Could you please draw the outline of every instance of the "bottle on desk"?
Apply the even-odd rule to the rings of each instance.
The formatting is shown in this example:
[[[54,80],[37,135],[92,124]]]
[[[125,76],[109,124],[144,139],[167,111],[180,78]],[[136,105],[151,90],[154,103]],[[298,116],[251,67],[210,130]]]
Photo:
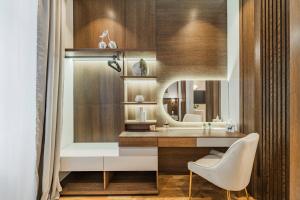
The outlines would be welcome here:
[[[235,124],[230,121],[232,120],[229,120],[229,121],[226,125],[227,132],[231,132],[232,133],[236,131]]]
[[[170,127],[169,126],[169,124],[167,120],[165,120],[163,127],[166,128]]]

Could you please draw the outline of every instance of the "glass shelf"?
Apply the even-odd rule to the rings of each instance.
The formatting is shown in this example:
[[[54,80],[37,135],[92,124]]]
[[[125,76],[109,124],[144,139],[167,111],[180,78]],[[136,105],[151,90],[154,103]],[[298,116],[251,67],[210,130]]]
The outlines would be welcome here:
[[[156,80],[157,78],[157,76],[119,76],[125,80]]]
[[[146,125],[152,125],[157,123],[157,120],[146,120],[145,122],[141,122],[136,120],[125,120],[125,124],[133,125],[137,125],[141,124]]]

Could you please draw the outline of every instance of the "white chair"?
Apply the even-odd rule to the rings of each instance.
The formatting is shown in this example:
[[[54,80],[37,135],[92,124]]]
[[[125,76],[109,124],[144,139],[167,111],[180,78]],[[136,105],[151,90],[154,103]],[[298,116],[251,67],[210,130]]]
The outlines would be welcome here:
[[[219,187],[227,190],[227,199],[230,200],[231,198],[230,191],[238,191],[245,190],[247,198],[249,200],[249,196],[246,188],[250,181],[251,174],[254,160],[258,143],[259,137],[258,133],[252,133],[243,138],[239,139],[234,143],[230,147],[225,154],[212,150],[210,154],[200,159],[195,162],[188,162],[188,168],[190,171],[189,199],[191,199],[192,183],[192,178],[193,172]]]

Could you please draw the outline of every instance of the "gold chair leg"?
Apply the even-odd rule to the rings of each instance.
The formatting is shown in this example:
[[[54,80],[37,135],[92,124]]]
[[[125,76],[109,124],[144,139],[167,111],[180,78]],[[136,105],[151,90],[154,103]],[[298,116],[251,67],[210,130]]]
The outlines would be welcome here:
[[[247,189],[248,188],[245,188],[245,192],[247,200],[251,200],[249,199],[249,195]]]
[[[230,191],[227,190],[227,200],[231,200],[231,196]]]
[[[191,200],[192,196],[191,198],[192,188],[192,174],[193,176],[192,171],[190,171],[190,175],[189,188],[189,200]]]

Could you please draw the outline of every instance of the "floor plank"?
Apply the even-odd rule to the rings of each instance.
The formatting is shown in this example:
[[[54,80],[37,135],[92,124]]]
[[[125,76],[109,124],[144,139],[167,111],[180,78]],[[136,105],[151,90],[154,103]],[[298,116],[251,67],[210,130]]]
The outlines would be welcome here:
[[[159,175],[159,195],[151,196],[83,196],[61,197],[60,200],[188,200],[188,184],[189,176],[185,175]],[[225,191],[209,183],[198,176],[194,175],[193,180],[193,193],[192,191],[193,200],[221,200],[226,199],[226,195]],[[242,192],[233,192],[232,195],[232,199],[241,200],[246,200],[246,197],[242,196]],[[254,198],[249,198],[252,200]]]

